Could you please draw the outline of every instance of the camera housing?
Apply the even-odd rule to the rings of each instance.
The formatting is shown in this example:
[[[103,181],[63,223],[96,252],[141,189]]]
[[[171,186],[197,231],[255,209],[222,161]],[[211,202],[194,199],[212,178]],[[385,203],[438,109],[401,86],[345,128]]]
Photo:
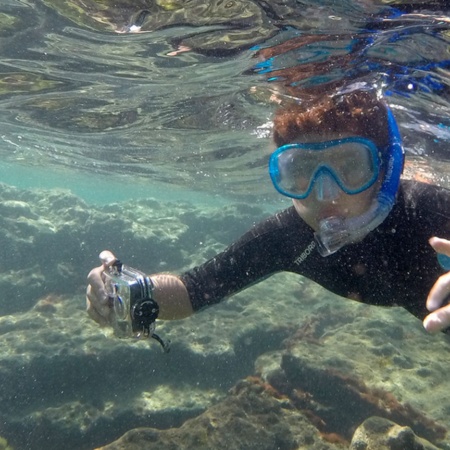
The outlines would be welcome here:
[[[155,322],[159,313],[159,307],[155,300],[152,298],[153,284],[150,278],[145,273],[123,264],[117,259],[104,273],[105,277],[105,288],[112,302],[113,318],[112,324],[115,335],[121,338],[135,338],[139,339],[152,337],[158,341],[167,353],[169,344],[165,342],[155,334]]]

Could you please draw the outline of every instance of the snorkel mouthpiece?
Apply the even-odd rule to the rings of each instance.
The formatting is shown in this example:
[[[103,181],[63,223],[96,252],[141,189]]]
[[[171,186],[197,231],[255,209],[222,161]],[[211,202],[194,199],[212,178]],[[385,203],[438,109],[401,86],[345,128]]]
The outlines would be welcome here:
[[[319,224],[319,229],[314,235],[318,250],[321,256],[328,256],[334,253],[344,246],[361,240],[370,232],[380,225],[385,219],[392,208],[394,201],[394,197],[388,199],[380,195],[373,203],[370,209],[365,213],[359,216],[353,218],[345,219],[337,217],[332,217],[321,220]]]
[[[348,243],[350,238],[350,234],[342,218],[336,217],[332,217],[321,220],[319,224],[319,230],[313,234],[317,245],[317,249],[322,257],[330,255]]]
[[[377,197],[373,202],[368,211],[356,217],[350,218],[329,217],[320,221],[319,225],[319,229],[314,235],[317,244],[317,248],[321,256],[327,256],[333,254],[345,245],[357,242],[361,240],[370,232],[380,225],[386,218],[390,212],[394,204],[397,191],[399,186],[401,174],[403,170],[404,156],[404,152],[398,127],[394,117],[389,107],[387,107],[388,122],[390,142],[388,147],[383,154],[383,162],[384,172],[383,181]]]

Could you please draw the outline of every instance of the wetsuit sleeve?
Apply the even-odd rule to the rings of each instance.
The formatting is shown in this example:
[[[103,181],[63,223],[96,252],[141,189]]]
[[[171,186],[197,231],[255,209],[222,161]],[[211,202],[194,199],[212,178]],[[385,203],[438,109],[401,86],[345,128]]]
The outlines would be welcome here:
[[[412,181],[402,181],[402,189],[404,198],[405,210],[404,214],[418,234],[422,231],[428,237],[435,236],[450,239],[450,191],[444,188],[428,184]]]
[[[224,298],[233,294],[261,280],[274,273],[284,269],[285,261],[290,258],[286,238],[296,223],[301,222],[296,213],[289,209],[267,219],[254,227],[224,251],[202,265],[191,270],[181,275],[181,279],[187,288],[194,311],[219,302]]]

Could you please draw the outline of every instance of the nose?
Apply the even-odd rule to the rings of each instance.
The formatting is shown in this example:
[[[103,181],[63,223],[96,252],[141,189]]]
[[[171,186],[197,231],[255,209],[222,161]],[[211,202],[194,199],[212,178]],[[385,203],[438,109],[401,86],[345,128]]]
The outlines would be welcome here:
[[[340,187],[329,173],[324,172],[315,180],[315,184],[314,188],[317,201],[330,202],[337,199],[340,193]]]

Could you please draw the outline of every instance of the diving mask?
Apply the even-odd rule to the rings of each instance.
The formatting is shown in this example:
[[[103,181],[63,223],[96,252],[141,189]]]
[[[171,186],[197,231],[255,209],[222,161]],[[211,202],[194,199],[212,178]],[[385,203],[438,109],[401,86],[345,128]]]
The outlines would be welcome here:
[[[269,164],[269,172],[275,188],[284,195],[297,199],[304,199],[308,197],[316,184],[322,179],[327,176],[333,179],[343,192],[350,195],[359,193],[369,188],[377,180],[381,163],[378,149],[371,140],[359,137],[351,137],[347,138],[317,143],[300,143],[285,145],[276,150],[271,156]]]

